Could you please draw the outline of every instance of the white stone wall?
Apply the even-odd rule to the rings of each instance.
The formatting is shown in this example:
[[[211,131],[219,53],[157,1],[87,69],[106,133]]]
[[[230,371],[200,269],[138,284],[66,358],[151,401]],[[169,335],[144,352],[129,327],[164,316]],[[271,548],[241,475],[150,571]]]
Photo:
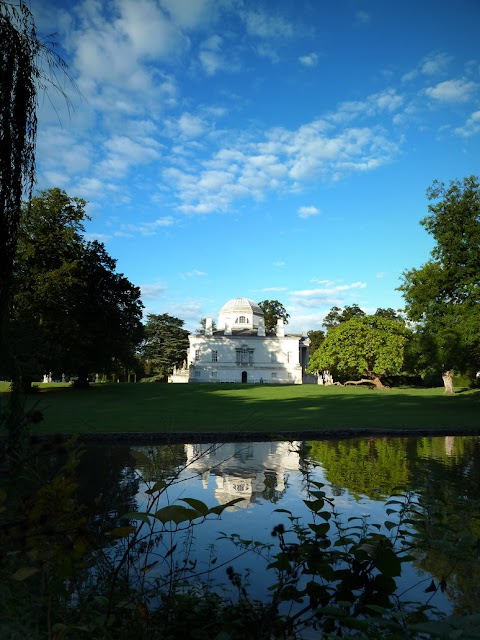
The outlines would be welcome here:
[[[191,335],[188,362],[190,369],[190,382],[242,382],[242,373],[246,371],[247,383],[269,383],[302,384],[302,373],[299,358],[299,337],[278,337],[240,336],[236,335],[218,336]],[[243,347],[253,351],[253,362],[244,362],[237,364],[237,350]],[[217,351],[217,362],[212,360],[212,351]]]

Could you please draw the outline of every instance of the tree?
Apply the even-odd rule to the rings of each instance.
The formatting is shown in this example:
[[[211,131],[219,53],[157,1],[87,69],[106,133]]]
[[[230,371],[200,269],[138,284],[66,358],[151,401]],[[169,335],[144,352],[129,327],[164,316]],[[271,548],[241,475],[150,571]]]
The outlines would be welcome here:
[[[265,300],[258,303],[264,314],[265,322],[265,331],[270,332],[275,331],[278,319],[283,319],[284,323],[288,325],[288,320],[290,316],[283,305],[278,300]]]
[[[365,316],[365,312],[356,304],[350,305],[346,305],[343,309],[337,306],[332,307],[329,313],[324,317],[323,326],[328,330],[332,329],[340,324],[349,320],[354,317],[361,317]]]
[[[172,371],[175,366],[180,366],[187,357],[187,350],[189,345],[188,336],[189,332],[183,328],[184,323],[181,319],[165,314],[149,314],[147,317],[147,322],[145,326],[145,342],[143,350],[145,359],[148,361],[152,373],[161,380],[165,381],[167,377]]]
[[[451,181],[449,187],[437,180],[427,191],[427,197],[432,202],[428,206],[429,214],[420,222],[436,242],[431,254],[431,259],[418,269],[412,269],[403,273],[403,282],[399,289],[403,292],[408,317],[415,322],[432,365],[441,368],[446,393],[453,393],[453,371],[468,373],[480,369],[480,187],[477,177],[471,176],[459,181]]]
[[[403,362],[404,350],[407,339],[407,331],[403,325],[394,320],[375,316],[366,316],[354,317],[331,329],[319,349],[312,355],[309,365],[309,371],[329,370],[341,376],[363,376],[365,382],[370,382],[378,388],[383,388],[382,378],[386,375],[400,373]]]
[[[325,333],[320,330],[310,330],[307,334],[308,339],[309,337],[310,343],[309,350],[312,355],[320,346],[323,342],[325,338]]]
[[[21,367],[25,387],[29,387],[32,380],[46,371],[56,371],[58,377],[61,373],[76,374],[79,379],[79,385],[87,383],[89,373],[101,371],[107,372],[121,363],[127,367],[133,358],[136,346],[143,338],[142,307],[139,289],[115,271],[116,261],[109,256],[103,244],[96,241],[88,242],[83,238],[86,201],[70,197],[61,189],[51,189],[32,199],[31,204],[24,206],[20,223],[18,246],[14,266],[14,287],[10,335]]]
[[[405,323],[405,320],[393,308],[377,308],[377,309],[374,315],[378,317],[388,318],[389,319],[395,320],[399,322]]]

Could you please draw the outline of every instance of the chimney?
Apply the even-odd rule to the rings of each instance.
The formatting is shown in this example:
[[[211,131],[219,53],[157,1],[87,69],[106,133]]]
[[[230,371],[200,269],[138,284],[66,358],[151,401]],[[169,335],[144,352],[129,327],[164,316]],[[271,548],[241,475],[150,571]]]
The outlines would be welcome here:
[[[257,335],[263,337],[265,337],[265,323],[264,318],[260,318],[258,324],[258,328]]]
[[[277,324],[276,333],[277,337],[285,337],[284,322],[282,318],[278,318],[280,319],[277,319]]]
[[[213,321],[212,317],[206,317],[205,322],[205,335],[208,336],[212,336],[213,334]]]
[[[226,320],[225,323],[224,331],[224,335],[232,335],[232,331],[231,327],[230,322]]]

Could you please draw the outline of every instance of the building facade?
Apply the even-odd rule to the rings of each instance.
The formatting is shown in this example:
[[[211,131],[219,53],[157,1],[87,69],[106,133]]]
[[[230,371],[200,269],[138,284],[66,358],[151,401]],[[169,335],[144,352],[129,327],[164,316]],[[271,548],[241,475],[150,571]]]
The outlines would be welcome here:
[[[236,298],[226,303],[220,311],[217,326],[214,331],[213,318],[206,318],[204,333],[190,334],[188,358],[183,369],[174,371],[170,381],[175,382],[223,383],[292,384],[302,384],[308,360],[309,339],[303,336],[285,333],[283,320],[279,320],[275,332],[266,332],[263,312],[257,303],[246,298]]]

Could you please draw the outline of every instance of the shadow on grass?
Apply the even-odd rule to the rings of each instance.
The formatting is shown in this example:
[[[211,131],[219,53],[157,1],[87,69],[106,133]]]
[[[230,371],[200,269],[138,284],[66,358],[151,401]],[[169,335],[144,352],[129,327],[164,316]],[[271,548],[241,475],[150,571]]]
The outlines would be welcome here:
[[[480,398],[470,391],[448,396],[444,395],[442,389],[390,389],[383,391],[372,389],[344,387],[250,385],[190,384],[120,384],[97,384],[86,390],[56,387],[43,389],[32,397],[32,401],[44,411],[45,420],[34,428],[37,433],[155,433],[160,434],[207,433],[236,435],[246,433],[253,433],[265,435],[308,432],[309,438],[313,432],[320,436],[329,431],[347,430],[356,433],[374,430],[386,433],[412,433],[435,430],[454,433],[479,433],[478,414]]]

